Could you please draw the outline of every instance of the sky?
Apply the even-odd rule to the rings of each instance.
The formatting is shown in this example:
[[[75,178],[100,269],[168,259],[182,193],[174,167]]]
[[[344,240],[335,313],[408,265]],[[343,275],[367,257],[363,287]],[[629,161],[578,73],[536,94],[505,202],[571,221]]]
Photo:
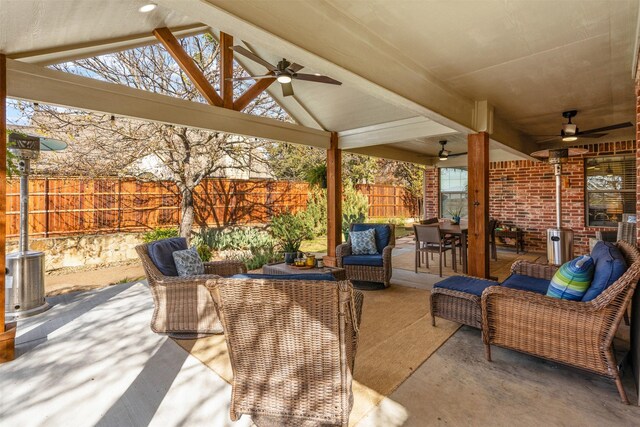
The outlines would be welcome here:
[[[27,125],[29,121],[22,117],[20,111],[15,108],[13,102],[9,101],[7,103],[7,124],[14,124]]]

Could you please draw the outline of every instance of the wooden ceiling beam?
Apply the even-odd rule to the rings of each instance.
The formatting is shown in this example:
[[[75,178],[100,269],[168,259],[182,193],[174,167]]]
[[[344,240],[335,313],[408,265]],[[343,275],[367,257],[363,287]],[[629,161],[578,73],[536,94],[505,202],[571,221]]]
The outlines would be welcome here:
[[[233,104],[233,109],[237,111],[241,111],[253,100],[257,97],[271,85],[276,80],[275,76],[274,78],[267,78],[261,79],[257,81],[242,94]]]
[[[220,32],[219,44],[220,48],[220,59],[219,63],[220,69],[220,85],[221,95],[223,103],[223,107],[231,109],[234,103],[233,98],[233,80],[229,80],[233,78],[233,51],[231,48],[233,45],[233,37],[223,32]]]
[[[164,27],[153,30],[154,35],[163,45],[196,87],[209,104],[220,107],[224,104],[222,99],[200,69],[193,60],[182,47],[178,41],[168,28]]]

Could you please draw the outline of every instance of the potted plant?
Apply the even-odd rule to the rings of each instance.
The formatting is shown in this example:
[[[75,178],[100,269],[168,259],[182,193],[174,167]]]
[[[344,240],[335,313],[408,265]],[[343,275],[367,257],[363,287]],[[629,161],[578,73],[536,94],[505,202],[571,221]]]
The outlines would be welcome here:
[[[458,224],[460,223],[460,219],[463,208],[464,207],[460,207],[456,208],[448,209],[447,213],[448,212],[451,216],[452,214],[452,224]]]
[[[274,216],[271,221],[270,226],[270,231],[272,235],[279,243],[284,253],[285,262],[290,264],[293,263],[300,249],[302,241],[310,237],[310,231],[308,226],[301,213],[293,214],[287,212]]]
[[[320,164],[308,170],[306,174],[306,179],[308,183],[312,186],[317,186],[321,188],[327,188],[327,168],[326,164]]]

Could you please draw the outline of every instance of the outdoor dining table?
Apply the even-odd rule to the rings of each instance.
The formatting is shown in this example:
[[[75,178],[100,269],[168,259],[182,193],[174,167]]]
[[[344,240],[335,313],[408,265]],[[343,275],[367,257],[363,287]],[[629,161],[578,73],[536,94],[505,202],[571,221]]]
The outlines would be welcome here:
[[[447,221],[438,223],[439,226],[441,237],[448,235],[453,236],[459,238],[461,246],[462,260],[462,264],[463,274],[467,274],[467,247],[468,225],[466,222],[461,222],[461,224],[453,224],[449,221]]]

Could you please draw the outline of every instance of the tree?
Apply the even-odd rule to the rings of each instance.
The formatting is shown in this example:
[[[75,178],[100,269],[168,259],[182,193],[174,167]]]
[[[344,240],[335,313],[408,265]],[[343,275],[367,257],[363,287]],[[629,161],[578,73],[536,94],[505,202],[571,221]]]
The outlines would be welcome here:
[[[58,173],[79,174],[94,176],[115,175],[146,175],[150,172],[175,184],[180,194],[180,236],[189,237],[194,221],[194,189],[205,177],[224,174],[225,169],[235,167],[251,169],[264,162],[264,141],[218,132],[211,132],[176,126],[51,107],[19,103],[19,107],[32,123],[48,136],[56,137],[71,142],[65,153],[45,154],[39,165],[39,171],[53,170]],[[161,45],[151,45],[130,50],[53,66],[55,69],[192,101],[206,102],[195,87]],[[180,43],[214,87],[219,87],[219,46],[209,34],[181,39]],[[244,112],[289,121],[289,117],[270,96],[264,92],[245,108]],[[252,82],[241,81],[234,84],[234,92],[239,96]],[[248,75],[236,65],[234,75]]]

